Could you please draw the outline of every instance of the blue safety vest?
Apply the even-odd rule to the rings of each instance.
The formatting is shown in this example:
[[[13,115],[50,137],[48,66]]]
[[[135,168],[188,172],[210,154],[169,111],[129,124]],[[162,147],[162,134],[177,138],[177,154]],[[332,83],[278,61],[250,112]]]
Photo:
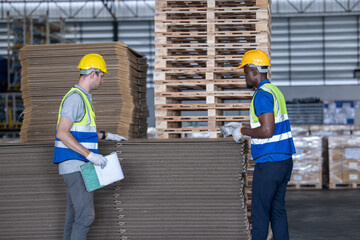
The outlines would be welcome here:
[[[251,128],[257,128],[261,125],[258,118],[255,113],[254,100],[257,92],[261,89],[273,95],[274,103],[274,109],[275,124],[274,135],[269,138],[251,138],[251,150],[253,158],[255,162],[260,157],[272,154],[289,154],[289,159],[294,152],[295,154],[295,149],[292,136],[286,107],[286,103],[283,95],[279,89],[274,85],[270,83],[265,83],[256,91],[251,102],[250,109],[250,120]]]
[[[91,151],[95,153],[99,153],[98,146],[98,136],[96,128],[95,112],[94,111],[92,105],[85,94],[77,87],[73,87],[64,97],[60,105],[58,119],[57,124],[59,124],[60,119],[60,115],[63,103],[66,98],[72,94],[78,94],[81,96],[84,103],[85,113],[83,119],[79,122],[74,122],[70,130],[71,133],[78,142],[83,146]],[[72,159],[81,160],[87,162],[89,161],[82,155],[74,151],[69,148],[59,139],[55,137],[54,163],[60,163],[67,160]]]

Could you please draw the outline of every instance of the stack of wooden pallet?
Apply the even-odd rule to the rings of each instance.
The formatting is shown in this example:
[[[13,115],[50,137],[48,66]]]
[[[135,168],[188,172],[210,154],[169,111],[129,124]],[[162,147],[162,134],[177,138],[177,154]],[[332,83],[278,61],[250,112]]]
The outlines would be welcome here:
[[[120,41],[111,43],[82,44],[25,46],[20,53],[22,68],[22,80],[21,87],[25,110],[23,123],[20,135],[22,142],[33,141],[46,141],[54,139],[60,103],[63,97],[71,87],[77,83],[79,78],[79,69],[76,68],[81,58],[88,53],[98,53],[103,56],[107,64],[107,69],[110,74],[105,74],[104,81],[100,89],[92,91],[94,109],[96,113],[98,129],[119,134],[128,138],[146,137],[148,109],[146,103],[146,77],[147,65],[144,56],[134,51]]]
[[[197,0],[191,1],[157,0],[155,16],[155,34],[156,54],[154,80],[155,84],[155,106],[156,126],[159,138],[173,138],[182,137],[187,134],[206,133],[208,137],[215,138],[219,136],[219,128],[224,122],[237,121],[249,121],[248,114],[249,104],[253,91],[247,90],[243,71],[235,68],[240,64],[243,54],[247,51],[253,49],[262,50],[269,54],[270,44],[270,6],[268,0]]]

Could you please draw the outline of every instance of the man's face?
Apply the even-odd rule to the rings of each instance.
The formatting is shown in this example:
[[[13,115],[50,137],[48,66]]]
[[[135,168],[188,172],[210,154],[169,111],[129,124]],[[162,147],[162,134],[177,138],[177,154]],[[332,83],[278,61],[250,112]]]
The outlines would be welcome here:
[[[254,88],[254,79],[255,81],[253,71],[250,67],[246,66],[244,68],[245,75],[246,85],[247,83],[247,88],[252,89]]]
[[[100,88],[101,84],[104,82],[103,75],[104,77],[104,73],[102,72],[98,72],[100,73],[93,72],[94,76],[93,74],[94,80],[93,78],[94,84],[94,85],[93,89],[97,89]]]

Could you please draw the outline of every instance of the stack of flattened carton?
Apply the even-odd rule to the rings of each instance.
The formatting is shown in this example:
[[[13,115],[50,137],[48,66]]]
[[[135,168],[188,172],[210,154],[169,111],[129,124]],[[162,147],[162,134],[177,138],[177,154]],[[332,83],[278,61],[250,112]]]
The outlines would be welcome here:
[[[1,178],[0,185],[0,238],[9,240],[28,239],[38,240],[41,239],[62,239],[66,207],[66,197],[65,184],[58,172],[57,165],[52,164],[54,143],[4,143],[0,145],[0,174]],[[118,213],[114,210],[113,185],[111,185],[96,191],[95,195],[96,219],[91,229],[88,239],[120,239],[120,234],[118,230]],[[115,151],[116,145],[113,143],[108,142],[100,144],[99,149],[104,155]]]
[[[187,141],[153,140],[131,141],[116,145],[110,142],[101,143],[99,147],[101,153],[105,155],[117,150],[126,179],[95,191],[95,203],[96,217],[87,239],[220,239],[250,239],[249,227],[246,212],[246,195],[245,197],[247,150],[244,143],[238,144],[230,140],[198,140]],[[3,178],[0,182],[0,226],[1,238],[9,240],[28,239],[62,239],[66,200],[65,185],[57,170],[57,166],[52,164],[54,145],[47,143],[9,143],[0,145],[0,174]]]
[[[183,139],[173,140],[155,140],[124,142],[120,148],[119,157],[123,158],[122,165],[125,174],[125,178],[118,187],[118,191],[116,195],[117,209],[121,209],[121,230],[123,239],[249,239],[250,235],[247,214],[245,191],[246,181],[246,148],[243,143],[239,145],[231,140],[192,139],[188,140]]]
[[[333,189],[344,188],[360,188],[360,136],[336,136],[328,138],[329,156],[329,188],[335,188]]]
[[[121,42],[113,42],[111,43],[77,44],[57,45],[41,45],[25,46],[20,52],[20,58],[22,66],[22,75],[21,90],[25,108],[24,119],[20,134],[22,142],[46,141],[54,139],[59,108],[62,98],[79,79],[79,71],[76,67],[83,56],[90,53],[97,53],[102,55],[106,61],[109,74],[105,74],[104,82],[100,88],[91,92],[93,99],[93,105],[96,113],[98,129],[119,134],[128,138],[146,138],[148,111],[146,101],[146,73],[147,69],[146,58]]]

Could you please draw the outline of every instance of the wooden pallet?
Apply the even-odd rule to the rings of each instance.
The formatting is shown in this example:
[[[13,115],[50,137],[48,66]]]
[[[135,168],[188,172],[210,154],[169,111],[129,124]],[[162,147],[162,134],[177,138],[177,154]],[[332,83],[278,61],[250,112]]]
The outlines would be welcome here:
[[[155,62],[161,59],[185,60],[189,59],[193,60],[230,59],[228,60],[236,59],[241,62],[242,56],[249,50],[257,49],[268,53],[269,47],[269,42],[265,39],[262,43],[261,41],[233,44],[222,43],[206,44],[156,44],[156,48],[155,53],[156,58]]]
[[[159,11],[155,13],[155,22],[186,22],[190,20],[194,23],[204,22],[205,19],[209,22],[220,22],[226,20],[234,21],[243,20],[254,20],[258,21],[264,19],[269,20],[269,10],[267,7],[261,8],[260,7],[244,8],[239,7],[237,8],[214,8],[210,9],[198,8],[192,8],[190,12],[189,9],[184,8],[180,8],[172,9],[164,8]]]
[[[218,0],[194,0],[190,1],[186,0],[181,1],[167,0],[157,0],[155,4],[155,7],[158,12],[159,9],[166,8],[180,8],[185,9],[202,8],[206,9],[218,7],[220,8],[225,7],[252,7],[256,6],[258,7],[265,6],[269,6],[269,0],[234,0],[230,1]]]
[[[206,99],[210,97],[217,97],[215,98],[230,100],[228,99],[247,100],[251,100],[253,93],[253,91],[204,91],[200,92],[155,92],[155,97],[164,97],[168,99],[188,99],[192,100],[201,99]]]
[[[290,190],[313,190],[322,189],[322,184],[318,183],[310,184],[312,183],[304,184],[291,184],[291,183],[287,185],[287,189]]]
[[[360,189],[360,183],[330,183],[329,186],[330,189]]]
[[[192,111],[190,110],[196,111],[213,109],[220,110],[249,110],[250,106],[250,103],[221,103],[205,104],[207,103],[201,104],[196,103],[192,104],[185,104],[179,103],[181,104],[159,104],[155,106],[156,111],[157,110],[175,110]]]
[[[155,32],[206,32],[211,31],[209,32],[240,31],[269,31],[270,26],[269,25],[269,21],[263,20],[256,21],[254,20],[218,20],[210,24],[207,20],[203,20],[194,22],[190,20],[188,21],[184,20],[180,22],[166,21],[161,21],[155,22]]]
[[[161,129],[157,129],[157,138],[161,139],[176,138],[185,138],[190,134],[199,133],[203,133],[207,134],[209,138],[219,138],[222,136],[221,135],[220,131],[215,129],[201,128],[196,128],[190,129],[166,129],[165,130]]]

